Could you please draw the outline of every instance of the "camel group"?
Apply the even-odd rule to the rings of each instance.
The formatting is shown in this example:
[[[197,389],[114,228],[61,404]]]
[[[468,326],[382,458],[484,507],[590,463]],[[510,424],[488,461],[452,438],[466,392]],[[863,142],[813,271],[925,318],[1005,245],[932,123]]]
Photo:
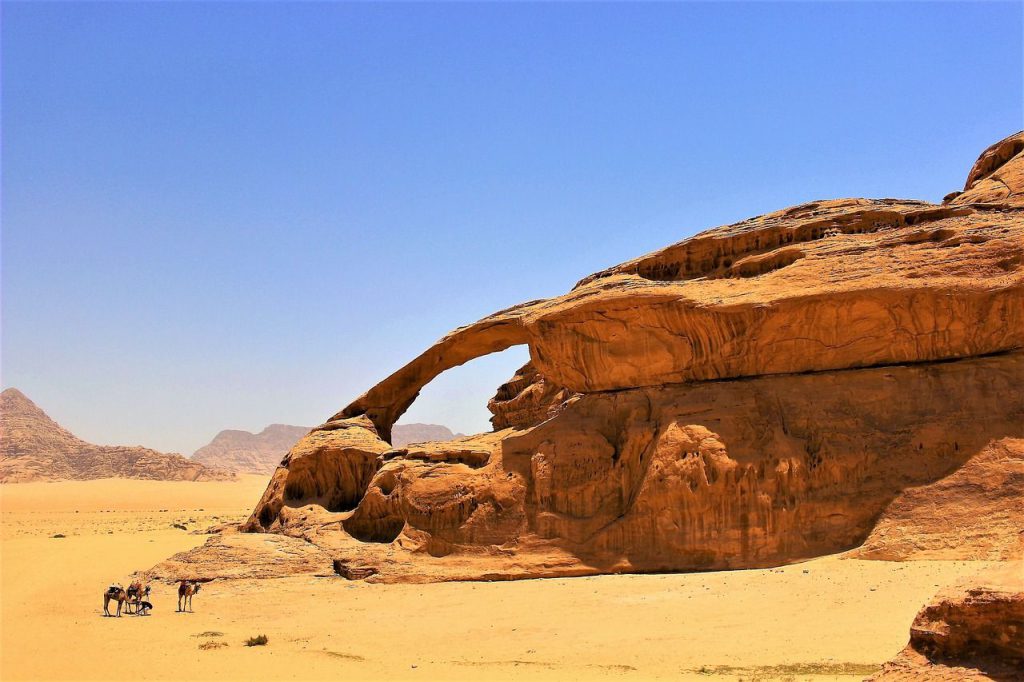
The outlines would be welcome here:
[[[129,585],[127,590],[118,585],[113,585],[104,592],[103,610],[105,616],[112,616],[109,610],[110,601],[116,602],[116,616],[120,617],[123,610],[128,613],[134,613],[138,615],[147,615],[148,610],[152,607],[148,599],[151,589],[149,585],[145,585],[140,581],[135,581]]]
[[[128,586],[127,590],[116,584],[108,588],[103,594],[103,610],[105,616],[113,616],[109,609],[111,602],[116,602],[116,617],[120,617],[123,609],[126,613],[133,613],[137,615],[146,615],[153,605],[147,600],[152,588],[141,581],[134,581]],[[192,597],[200,591],[201,584],[197,581],[181,580],[178,586],[178,612],[192,611]]]

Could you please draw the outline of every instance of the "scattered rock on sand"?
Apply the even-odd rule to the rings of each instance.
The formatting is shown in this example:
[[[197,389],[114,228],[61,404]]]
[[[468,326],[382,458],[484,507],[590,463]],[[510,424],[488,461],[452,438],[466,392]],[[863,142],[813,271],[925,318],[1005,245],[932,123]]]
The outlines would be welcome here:
[[[908,681],[989,679],[996,680],[1020,680],[1024,675],[1024,563],[1016,561],[992,568],[943,590],[919,612],[911,627],[909,645],[872,680],[889,682]]]

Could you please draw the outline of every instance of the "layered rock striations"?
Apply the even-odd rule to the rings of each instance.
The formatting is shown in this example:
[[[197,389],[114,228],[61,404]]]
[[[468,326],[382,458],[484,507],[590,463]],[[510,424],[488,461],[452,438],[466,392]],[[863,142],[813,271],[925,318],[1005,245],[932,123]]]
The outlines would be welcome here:
[[[988,530],[975,526],[969,553],[997,558],[1016,552],[1024,482],[1015,472],[1024,453],[1024,223],[1023,205],[1024,133],[987,149],[970,174],[966,189],[937,205],[918,201],[846,199],[810,203],[712,230],[585,278],[564,296],[521,304],[454,331],[306,436],[284,460],[244,530],[270,532],[318,547],[340,573],[382,580],[506,578],[607,572],[731,568],[774,565],[858,547],[869,538],[872,552],[957,556],[969,544],[915,515],[928,507],[919,491],[935,485],[969,517],[972,510],[999,518]],[[517,344],[528,344],[531,359],[490,401],[495,433],[398,449],[389,442],[392,427],[426,383],[446,369]],[[885,533],[886,523],[910,515],[920,521],[911,536]],[[252,543],[242,534],[218,542]]]
[[[136,446],[104,446],[91,444],[78,438],[55,422],[18,390],[10,388],[0,393],[0,482],[9,483],[38,481],[79,480],[120,477],[138,479],[199,481],[230,480],[235,476],[224,469],[206,466],[177,454],[167,454]]]

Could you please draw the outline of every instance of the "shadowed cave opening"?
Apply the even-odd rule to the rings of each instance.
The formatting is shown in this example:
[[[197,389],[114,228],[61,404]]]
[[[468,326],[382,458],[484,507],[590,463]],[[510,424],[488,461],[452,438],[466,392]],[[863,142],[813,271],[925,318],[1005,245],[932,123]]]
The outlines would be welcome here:
[[[343,523],[345,530],[354,538],[363,542],[369,542],[385,544],[391,543],[399,537],[405,525],[405,520],[398,516],[387,516],[380,518],[360,518],[354,516]]]

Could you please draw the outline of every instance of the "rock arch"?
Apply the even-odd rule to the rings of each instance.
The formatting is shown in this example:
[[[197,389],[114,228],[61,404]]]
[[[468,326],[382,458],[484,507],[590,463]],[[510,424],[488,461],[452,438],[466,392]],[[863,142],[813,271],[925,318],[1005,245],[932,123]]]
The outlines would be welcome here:
[[[528,343],[529,335],[521,319],[524,313],[540,302],[535,301],[498,312],[475,323],[458,328],[441,339],[419,356],[379,383],[331,418],[332,421],[366,415],[372,422],[382,440],[390,441],[392,427],[413,402],[424,387],[443,372],[477,358]]]

